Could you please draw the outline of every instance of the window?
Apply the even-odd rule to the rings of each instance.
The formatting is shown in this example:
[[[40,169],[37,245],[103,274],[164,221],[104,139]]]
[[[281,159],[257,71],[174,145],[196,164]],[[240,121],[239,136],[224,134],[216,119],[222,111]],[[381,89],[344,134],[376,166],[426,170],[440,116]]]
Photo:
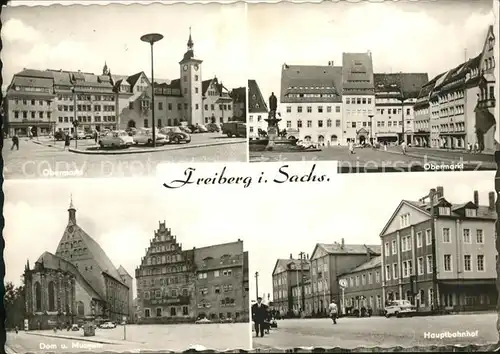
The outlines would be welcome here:
[[[312,106],[307,106],[307,113],[312,113]]]
[[[482,229],[477,229],[476,232],[476,243],[481,244],[485,243],[484,242],[483,231]]]
[[[417,248],[421,248],[423,244],[423,237],[422,232],[417,232]]]
[[[442,232],[443,243],[451,243],[450,230],[449,228],[444,228],[443,227]]]
[[[439,207],[439,215],[443,215],[446,216],[450,215],[450,208],[448,207]]]
[[[162,315],[162,308],[156,308],[156,317],[161,317]]]
[[[424,273],[424,261],[423,257],[419,257],[417,260],[417,267],[418,275],[423,275]]]
[[[297,109],[297,113],[302,113],[303,109],[302,111],[302,106],[298,106]]]
[[[446,271],[450,272],[452,269],[451,259],[451,255],[449,254],[445,254],[444,257],[444,271]]]
[[[317,107],[318,113],[323,113],[323,106],[319,106]]]
[[[466,218],[467,217],[476,217],[477,215],[477,211],[478,210],[474,209],[467,208],[465,211]]]
[[[372,284],[373,282],[372,276],[372,272],[369,272],[368,275],[368,284]]]
[[[341,122],[338,118],[336,121],[336,127],[340,127],[341,126]]]
[[[359,275],[355,277],[355,286],[359,286],[360,282],[360,280]]]
[[[410,222],[410,214],[408,213],[405,214],[400,216],[400,220],[401,228],[403,228],[409,226]]]
[[[396,240],[392,240],[392,255],[398,254],[397,253],[397,242]]]
[[[394,263],[396,264],[393,264],[393,279],[397,279],[399,275],[398,268],[398,264]]]
[[[463,229],[463,242],[469,244],[471,243],[471,240],[470,229]]]
[[[292,109],[291,110],[291,106],[287,106],[286,109],[286,111],[287,113],[291,113]]]
[[[428,229],[425,231],[426,243],[427,246],[432,245],[432,238],[431,229]]]
[[[389,242],[386,242],[385,245],[385,256],[387,257],[390,253],[390,249]]]
[[[470,272],[472,270],[471,267],[471,255],[464,255],[464,271]]]
[[[189,314],[188,308],[187,306],[183,306],[182,309],[183,316],[188,316]]]
[[[307,128],[311,128],[312,126],[312,122],[313,121],[309,120],[307,122]]]
[[[433,272],[432,255],[427,255],[427,272],[428,274],[432,274]]]
[[[485,270],[484,265],[484,255],[477,255],[477,271],[480,272],[484,271]]]
[[[380,282],[380,272],[378,271],[376,271],[375,276],[376,283]]]
[[[385,274],[385,278],[386,280],[390,280],[391,278],[390,270],[390,266],[388,265],[386,265]]]
[[[205,272],[201,273],[199,273],[198,276],[199,279],[207,279],[207,273]]]
[[[403,268],[403,272],[402,277],[408,277],[409,273],[408,261],[403,261],[402,264]]]

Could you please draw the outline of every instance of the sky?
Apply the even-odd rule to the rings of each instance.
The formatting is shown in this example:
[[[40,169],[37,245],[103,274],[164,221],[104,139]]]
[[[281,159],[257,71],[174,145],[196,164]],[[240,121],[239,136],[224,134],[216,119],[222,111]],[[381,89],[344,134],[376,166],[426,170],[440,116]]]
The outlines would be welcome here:
[[[58,5],[33,7],[25,6],[9,6],[1,12],[3,49],[2,54],[4,84],[9,85],[14,74],[25,68],[37,69],[78,70],[100,74],[105,61],[113,74],[130,75],[143,71],[150,77],[150,50],[148,44],[139,40],[142,35],[151,32],[157,32],[164,35],[164,39],[154,45],[155,77],[172,80],[180,77],[179,62],[186,51],[190,27],[192,27],[195,57],[202,60],[202,79],[207,80],[217,76],[229,89],[247,85],[245,5],[240,3],[223,5],[217,4],[202,5],[170,4],[156,4],[147,5],[80,5],[64,6]]]
[[[452,203],[460,203],[473,200],[473,191],[478,190],[481,205],[488,205],[488,193],[494,190],[494,171],[486,172],[459,172],[455,173],[441,172],[346,174],[335,177],[335,182],[315,189],[307,188],[296,189],[292,192],[276,191],[274,197],[266,197],[259,193],[252,193],[248,203],[251,207],[248,220],[248,231],[251,235],[246,243],[249,249],[251,298],[255,300],[255,272],[259,271],[259,294],[272,294],[272,272],[278,258],[288,259],[291,253],[295,259],[301,251],[311,256],[316,243],[340,243],[343,237],[346,244],[380,244],[379,235],[402,199],[417,200],[427,195],[430,189],[443,185],[445,197]]]
[[[234,194],[222,194],[215,191],[200,193],[187,189],[177,194],[165,188],[155,178],[91,179],[72,179],[5,180],[3,186],[5,194],[4,216],[6,221],[3,233],[6,244],[4,255],[6,270],[5,280],[18,284],[28,258],[32,267],[42,253],[46,251],[54,253],[67,225],[68,219],[68,210],[71,194],[76,210],[77,223],[93,238],[98,242],[116,267],[123,266],[134,279],[136,269],[161,221],[165,221],[182,245],[183,249],[189,249],[236,241],[243,238],[242,233],[246,218],[234,204],[239,201]],[[214,211],[214,200],[218,201]]]
[[[465,48],[470,59],[481,52],[487,32],[488,26],[494,24],[494,17],[492,9],[493,0],[465,1],[388,1],[373,3],[363,1],[356,3],[344,1],[315,4],[296,4],[289,2],[274,4],[248,4],[248,32],[249,78],[257,81],[264,97],[269,97],[271,92],[280,93],[281,66],[285,63],[291,65],[327,65],[330,60],[340,67],[343,52],[372,52],[373,62],[375,72],[417,72],[429,74],[429,79],[462,63],[465,59]]]

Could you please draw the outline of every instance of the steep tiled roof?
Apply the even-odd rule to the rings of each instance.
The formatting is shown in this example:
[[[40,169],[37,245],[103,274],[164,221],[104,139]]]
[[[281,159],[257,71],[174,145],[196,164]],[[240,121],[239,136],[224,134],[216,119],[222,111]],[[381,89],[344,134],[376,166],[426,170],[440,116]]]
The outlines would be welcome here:
[[[47,88],[51,88],[53,85],[53,78],[39,78],[35,77],[19,76],[15,75],[13,79],[12,84],[15,85],[29,87]]]
[[[487,206],[479,205],[478,207],[476,204],[477,210],[477,218],[496,220],[497,218],[497,214],[495,209],[491,209]],[[402,200],[405,202],[419,209],[428,213],[430,210],[430,204],[427,202],[425,203],[418,201]],[[469,201],[468,203],[456,204],[451,203],[451,213],[450,217],[454,217],[458,218],[463,216],[456,212],[469,204],[476,205]],[[443,196],[439,201],[443,201],[447,202]]]
[[[265,100],[256,81],[257,80],[248,80],[249,100],[248,105],[249,113],[268,113],[268,108]]]
[[[237,255],[242,256],[243,252],[243,242],[239,240],[237,241],[228,243],[220,244],[204,247],[194,248],[194,261],[197,266],[199,266],[206,262],[206,257],[209,257],[219,261],[221,257],[226,255],[231,257]]]
[[[117,271],[120,275],[125,276],[131,277],[130,275],[122,265],[120,265],[118,269],[117,270]]]
[[[103,299],[95,290],[85,279],[78,270],[73,264],[49,252],[44,252],[38,259],[35,263],[41,263],[44,267],[49,269],[60,270],[71,273],[75,276],[77,281],[93,298],[102,300]]]
[[[382,258],[381,256],[376,256],[368,261],[342,274],[343,275],[351,273],[355,273],[358,272],[375,268],[379,268],[381,266]]]
[[[137,82],[141,76],[141,74],[144,72],[140,72],[126,78],[127,82],[132,86],[134,86]]]
[[[365,94],[373,90],[373,66],[371,54],[367,53],[343,53],[342,66],[342,88],[344,94]]]
[[[317,244],[330,254],[365,254],[368,252],[375,254],[381,254],[381,245],[370,245],[350,244],[346,244],[342,245],[341,243],[337,243],[327,244],[321,243]]]
[[[289,269],[288,266],[292,264],[296,265],[295,266],[295,269],[299,270],[301,266],[301,260],[299,259],[277,259],[274,269],[273,273],[274,275],[274,271],[278,268],[285,268]],[[303,259],[302,264],[302,269],[304,270],[308,270],[310,269],[310,265],[309,261]]]
[[[374,76],[375,93],[392,92],[402,90],[402,92],[406,98],[417,98],[423,86],[428,83],[428,73],[376,73]]]
[[[17,76],[22,76],[40,78],[52,79],[54,77],[53,76],[51,71],[44,70],[26,69],[22,69],[24,70],[14,75]]]
[[[281,81],[281,92],[280,103],[293,102],[299,102],[304,99],[308,102],[341,102],[342,86],[342,68],[334,66],[295,65],[289,65],[285,64],[282,66]],[[303,94],[307,95],[306,99],[294,96]],[[287,96],[289,93],[292,97]]]

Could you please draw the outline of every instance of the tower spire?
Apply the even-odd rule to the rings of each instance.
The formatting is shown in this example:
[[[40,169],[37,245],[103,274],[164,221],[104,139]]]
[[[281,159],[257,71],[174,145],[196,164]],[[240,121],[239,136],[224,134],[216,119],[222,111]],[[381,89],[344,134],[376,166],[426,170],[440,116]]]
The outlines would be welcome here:
[[[189,38],[187,44],[188,50],[193,50],[194,43],[192,39],[191,30],[191,25],[189,28]]]
[[[76,224],[76,210],[73,203],[72,193],[70,199],[70,204],[68,209],[69,217],[69,222],[73,224]]]
[[[102,74],[104,75],[108,75],[109,73],[109,69],[107,65],[107,61],[105,61],[105,65],[104,63]]]

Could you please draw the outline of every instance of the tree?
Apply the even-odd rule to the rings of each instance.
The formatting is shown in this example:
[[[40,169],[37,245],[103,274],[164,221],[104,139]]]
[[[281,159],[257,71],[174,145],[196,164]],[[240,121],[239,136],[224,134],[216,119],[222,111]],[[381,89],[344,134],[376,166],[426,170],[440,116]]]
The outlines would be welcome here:
[[[12,328],[16,326],[22,327],[24,317],[25,313],[25,303],[24,284],[16,287],[12,282],[7,282],[5,285],[4,301],[5,309],[5,324],[6,328]]]

